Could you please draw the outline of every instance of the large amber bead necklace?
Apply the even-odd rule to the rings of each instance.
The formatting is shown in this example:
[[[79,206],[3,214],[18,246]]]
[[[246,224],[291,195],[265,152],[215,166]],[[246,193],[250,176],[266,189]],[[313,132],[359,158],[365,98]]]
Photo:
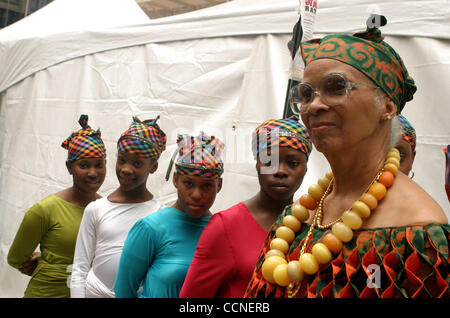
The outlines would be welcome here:
[[[329,172],[315,184],[308,188],[308,193],[300,198],[299,203],[291,206],[292,215],[288,215],[283,218],[283,224],[276,229],[275,237],[270,244],[270,249],[265,255],[265,260],[261,268],[263,277],[270,283],[274,283],[287,288],[287,294],[290,299],[297,294],[305,274],[317,274],[320,264],[327,264],[333,258],[333,254],[339,253],[342,249],[344,244],[352,240],[353,236],[353,230],[361,229],[364,218],[368,218],[373,210],[377,207],[379,201],[385,197],[388,188],[392,185],[400,164],[400,152],[395,148],[391,148],[388,153],[383,167],[360,198],[352,204],[351,208],[343,212],[342,216],[329,224],[322,225],[324,200],[331,190],[333,182],[333,174]],[[298,260],[286,261],[286,256],[290,248],[290,244],[295,239],[296,235],[301,229],[301,223],[309,219],[309,210],[316,210],[310,227],[301,247]],[[330,232],[321,241],[314,244],[309,254],[306,250],[315,227],[322,229],[332,228]]]

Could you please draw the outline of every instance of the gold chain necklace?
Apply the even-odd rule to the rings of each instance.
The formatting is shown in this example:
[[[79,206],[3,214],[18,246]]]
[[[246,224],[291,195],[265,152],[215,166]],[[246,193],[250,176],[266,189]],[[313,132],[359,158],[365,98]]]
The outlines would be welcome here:
[[[265,260],[261,268],[262,274],[266,281],[285,287],[289,298],[293,297],[297,294],[305,274],[313,275],[318,272],[320,264],[326,264],[331,261],[332,255],[340,252],[345,244],[353,239],[353,231],[362,228],[363,219],[369,217],[371,213],[377,206],[379,201],[385,197],[388,188],[392,185],[400,163],[400,154],[396,148],[391,148],[387,154],[384,166],[358,200],[353,203],[351,208],[343,212],[342,216],[329,224],[321,225],[323,217],[323,204],[326,197],[330,192],[333,184],[333,175],[329,171],[324,178],[320,178],[317,184],[308,187],[308,193],[300,198],[300,203],[284,208],[292,212],[284,217],[282,225],[278,227],[275,233],[276,238],[272,239],[269,250],[265,256]],[[315,210],[314,216],[311,225],[300,249],[299,260],[286,261],[286,256],[290,248],[289,244],[295,239],[296,233],[300,231],[302,222],[306,221],[309,217],[309,210]],[[331,228],[331,232],[326,235],[323,239],[312,246],[311,253],[305,252],[315,227],[319,229]]]
[[[340,217],[334,221],[324,225],[321,224],[323,219],[323,202],[328,195],[332,188],[333,180],[334,179],[332,179],[329,186],[326,190],[319,202],[316,209],[316,214],[318,214],[317,222],[313,224],[317,227],[317,228],[323,230],[331,227],[335,224],[339,222],[343,222],[342,217]],[[382,172],[383,171],[379,171],[376,176],[365,190],[364,193],[366,193],[369,189],[372,184],[377,181],[380,176]],[[345,211],[351,210],[351,206],[350,208]]]

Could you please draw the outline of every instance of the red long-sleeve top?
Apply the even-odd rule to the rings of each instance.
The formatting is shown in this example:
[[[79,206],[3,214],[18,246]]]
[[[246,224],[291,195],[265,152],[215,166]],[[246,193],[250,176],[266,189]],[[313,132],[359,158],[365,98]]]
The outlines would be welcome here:
[[[243,297],[254,269],[258,257],[268,232],[259,225],[243,202],[241,202],[223,211],[214,214],[202,234],[182,288],[180,294],[180,298],[208,298],[212,297],[229,298],[238,298]]]

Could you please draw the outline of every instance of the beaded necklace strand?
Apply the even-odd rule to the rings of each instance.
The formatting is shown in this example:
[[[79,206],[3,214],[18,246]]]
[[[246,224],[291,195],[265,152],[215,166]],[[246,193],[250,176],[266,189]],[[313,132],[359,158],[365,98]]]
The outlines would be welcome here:
[[[350,242],[353,238],[353,230],[361,229],[364,218],[368,218],[373,210],[378,206],[378,202],[385,197],[387,190],[393,183],[400,164],[400,152],[395,148],[391,148],[388,153],[383,167],[359,199],[353,203],[351,208],[343,212],[342,216],[329,224],[322,225],[324,200],[331,191],[333,184],[333,174],[329,172],[315,184],[308,188],[308,193],[301,197],[298,204],[286,207],[285,211],[290,208],[292,214],[283,217],[283,224],[276,229],[275,237],[270,244],[270,249],[265,255],[265,260],[261,268],[262,274],[266,281],[285,287],[289,298],[295,297],[306,274],[310,275],[318,273],[320,264],[326,264],[330,262],[334,255],[341,251],[345,243]],[[302,223],[309,219],[309,210],[316,210],[310,227],[301,247],[298,260],[287,261],[286,256],[290,248],[290,244],[295,239],[296,235],[301,229]],[[323,239],[312,246],[311,253],[306,252],[314,228],[323,229],[331,228],[331,232],[326,235]]]

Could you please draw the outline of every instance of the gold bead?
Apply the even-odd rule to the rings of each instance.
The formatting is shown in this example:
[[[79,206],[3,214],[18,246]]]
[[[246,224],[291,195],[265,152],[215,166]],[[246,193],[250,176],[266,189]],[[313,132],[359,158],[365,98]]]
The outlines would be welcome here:
[[[395,165],[398,168],[400,166],[400,162],[397,158],[391,157],[389,157],[385,162],[385,164],[391,163]]]
[[[304,277],[304,272],[301,268],[300,263],[299,261],[290,261],[287,265],[287,273],[292,282],[297,282],[297,283],[302,281]]]
[[[279,238],[275,238],[271,241],[270,246],[270,248],[279,250],[284,254],[286,254],[287,253],[289,249],[289,245],[286,240]]]
[[[283,218],[283,224],[291,229],[292,231],[297,232],[301,229],[301,225],[300,221],[294,216],[292,215],[288,215]]]
[[[319,263],[324,264],[328,263],[332,258],[332,255],[330,251],[326,245],[322,243],[316,243],[312,248],[312,254],[316,259]]]
[[[323,188],[321,189],[326,190],[328,187],[331,181],[327,178],[326,177],[322,177],[318,179],[318,184]]]
[[[345,243],[350,241],[353,237],[353,232],[350,227],[341,222],[338,222],[332,226],[332,233],[339,239],[343,242]]]
[[[398,171],[398,167],[395,164],[391,163],[388,163],[384,165],[384,169],[385,171],[389,171],[393,173],[393,174],[395,177]]]
[[[262,274],[263,276],[266,280],[267,281],[271,283],[275,283],[274,279],[273,278],[273,273],[276,267],[281,264],[286,264],[287,262],[284,258],[277,256],[273,256],[265,260],[261,268]]]
[[[276,231],[276,237],[285,240],[287,243],[291,243],[295,238],[295,234],[293,231],[293,230],[286,226],[280,226]]]
[[[368,206],[363,202],[358,200],[353,203],[351,210],[357,213],[360,217],[365,218],[369,217],[371,213],[371,212]]]
[[[387,159],[390,158],[395,158],[399,160],[399,162],[401,158],[399,153],[397,152],[389,152],[386,157]]]
[[[350,210],[351,211],[345,211],[342,216],[341,218],[342,218],[343,223],[350,227],[351,229],[355,230],[361,228],[363,221],[359,215],[355,212]]]
[[[330,171],[326,173],[325,177],[330,180],[332,180],[334,176],[332,171]]]
[[[389,153],[392,152],[394,152],[400,155],[400,151],[395,147],[393,147],[389,149]]]
[[[369,193],[365,193],[361,196],[360,201],[364,203],[368,206],[370,210],[374,210],[377,207],[378,203],[377,199],[372,195]]]
[[[265,259],[267,259],[273,256],[278,256],[284,258],[285,256],[285,254],[279,250],[277,249],[272,249],[268,251],[265,255]]]
[[[342,250],[343,246],[342,241],[338,239],[335,235],[330,232],[322,239],[322,241],[328,248],[332,253],[336,254],[340,252]]]
[[[293,204],[291,208],[292,215],[296,217],[300,222],[302,222],[306,221],[309,217],[309,211],[303,206],[299,204]]]
[[[288,275],[287,270],[287,264],[279,264],[279,265],[275,267],[273,274],[273,278],[275,282],[276,283],[280,286],[288,286],[291,281]]]
[[[324,193],[324,190],[320,185],[316,184],[312,184],[308,189],[308,193],[317,201],[319,201],[322,197]]]
[[[307,274],[312,275],[310,274],[315,274],[318,270],[319,269],[319,265],[316,259],[312,254],[308,253],[303,253],[299,259],[300,266],[303,271]]]
[[[310,210],[312,210],[316,209],[317,205],[317,201],[310,195],[308,194],[303,194],[299,199],[299,204]]]
[[[387,191],[386,187],[382,184],[378,182],[374,182],[369,188],[368,193],[369,193],[375,197],[378,201],[382,200],[385,196],[387,192]]]

